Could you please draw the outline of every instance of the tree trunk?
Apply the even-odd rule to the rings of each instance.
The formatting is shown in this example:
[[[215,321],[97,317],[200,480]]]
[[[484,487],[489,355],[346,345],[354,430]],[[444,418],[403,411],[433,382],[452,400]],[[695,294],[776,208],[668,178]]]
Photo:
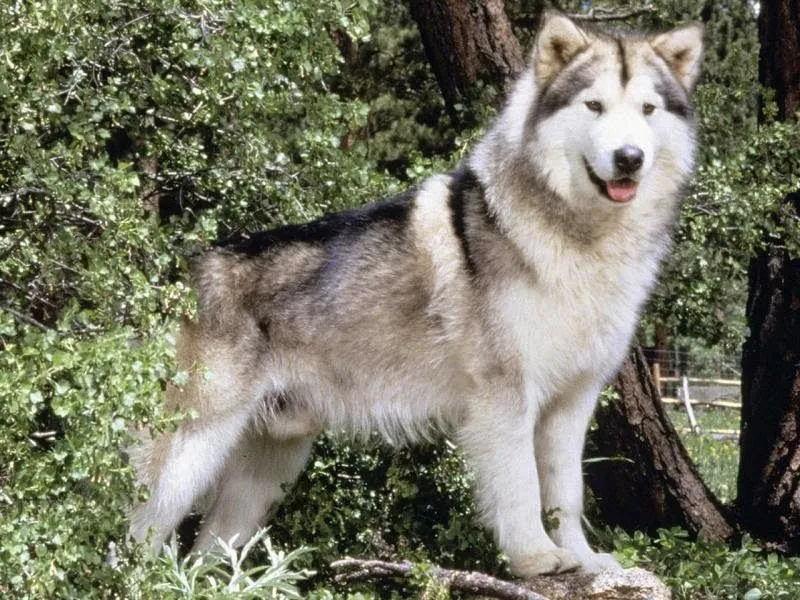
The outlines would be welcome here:
[[[750,281],[747,314],[751,332],[743,351],[741,451],[737,504],[743,521],[750,531],[785,551],[800,552],[800,260],[790,258],[785,250],[773,247],[752,261],[750,268]]]
[[[762,0],[758,21],[760,46],[759,67],[759,77],[761,84],[776,91],[775,100],[778,106],[778,120],[788,120],[794,118],[796,112],[800,107],[800,0]]]
[[[594,456],[621,458],[616,460],[592,462],[587,465],[588,481],[603,519],[607,523],[620,526],[627,530],[643,529],[653,533],[660,527],[680,526],[705,539],[720,541],[731,539],[735,532],[728,514],[700,478],[662,406],[643,354],[635,347],[613,384],[621,399],[600,406],[596,415],[597,426],[590,434],[588,445]]]
[[[505,12],[502,0],[409,0],[412,16],[418,25],[427,57],[436,77],[447,105],[451,107],[475,91],[478,81],[502,86],[523,70],[525,65],[521,48]]]
[[[746,312],[750,334],[744,345],[742,363],[742,414],[737,506],[743,524],[756,535],[784,552],[800,553],[800,258],[791,256],[782,245],[773,243],[751,262],[749,269],[749,294]],[[763,1],[759,18],[759,34],[761,45],[759,71],[761,83],[775,90],[779,119],[792,119],[800,106],[800,0]],[[786,204],[800,215],[800,191],[786,197]]]

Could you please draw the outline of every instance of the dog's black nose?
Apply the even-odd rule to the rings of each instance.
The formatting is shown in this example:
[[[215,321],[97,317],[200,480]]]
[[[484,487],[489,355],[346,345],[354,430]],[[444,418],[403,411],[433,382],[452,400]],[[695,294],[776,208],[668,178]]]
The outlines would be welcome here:
[[[614,151],[614,163],[621,175],[630,175],[636,172],[642,166],[644,157],[644,153],[639,147],[628,144]]]

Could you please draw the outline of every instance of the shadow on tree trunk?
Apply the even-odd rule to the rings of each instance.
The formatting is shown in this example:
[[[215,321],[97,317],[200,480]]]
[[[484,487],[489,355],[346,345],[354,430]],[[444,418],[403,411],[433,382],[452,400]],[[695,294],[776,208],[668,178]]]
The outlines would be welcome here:
[[[736,530],[731,516],[702,481],[664,410],[641,349],[633,349],[614,382],[614,388],[619,396],[618,400],[602,403],[596,414],[597,427],[589,433],[588,447],[593,457],[612,457],[622,459],[592,462],[586,466],[587,477],[603,521],[630,531],[642,529],[654,534],[658,528],[681,526],[691,533],[712,541],[731,541],[735,536]]]

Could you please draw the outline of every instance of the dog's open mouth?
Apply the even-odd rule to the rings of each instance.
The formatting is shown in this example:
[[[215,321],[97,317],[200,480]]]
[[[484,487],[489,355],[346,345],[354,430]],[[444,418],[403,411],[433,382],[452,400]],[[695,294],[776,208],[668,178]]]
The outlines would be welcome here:
[[[591,167],[588,162],[584,159],[585,166],[590,179],[596,186],[602,195],[615,202],[622,203],[627,203],[635,197],[639,183],[633,179],[627,178],[605,181],[598,177]]]

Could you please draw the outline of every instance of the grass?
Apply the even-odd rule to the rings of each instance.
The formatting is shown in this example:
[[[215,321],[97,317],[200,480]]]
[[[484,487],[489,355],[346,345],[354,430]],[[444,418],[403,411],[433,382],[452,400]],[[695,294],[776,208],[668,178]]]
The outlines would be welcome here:
[[[690,431],[688,417],[682,408],[671,406],[667,408],[667,413],[678,431],[683,442],[703,479],[715,495],[725,504],[731,503],[735,498],[739,453],[738,437],[733,436],[721,438],[711,432],[715,430],[739,430],[740,414],[738,410],[727,408],[704,407],[700,406],[695,408],[695,413],[701,433],[695,434]]]
[[[781,557],[766,552],[746,535],[739,547],[731,548],[723,544],[690,539],[685,531],[678,529],[660,530],[656,539],[639,532],[630,535],[620,530],[606,531],[604,545],[612,548],[624,566],[641,566],[655,572],[671,588],[674,600],[736,600],[799,599],[800,595],[800,557]],[[697,435],[690,431],[688,418],[682,407],[668,406],[667,412],[704,481],[723,503],[730,504],[735,498],[739,455],[738,438],[734,436],[714,436],[713,430],[739,430],[740,411],[731,408],[695,407],[695,413],[701,432]]]

